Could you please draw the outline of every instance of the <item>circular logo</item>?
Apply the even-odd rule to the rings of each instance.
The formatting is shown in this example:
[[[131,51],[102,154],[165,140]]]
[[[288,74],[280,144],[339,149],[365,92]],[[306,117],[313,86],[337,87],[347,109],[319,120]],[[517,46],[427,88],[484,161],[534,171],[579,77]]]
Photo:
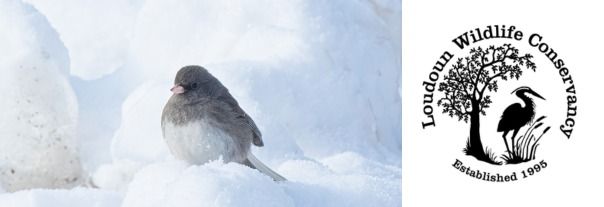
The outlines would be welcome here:
[[[515,26],[497,25],[490,25],[473,29],[455,37],[450,45],[451,49],[443,52],[423,82],[423,115],[421,125],[424,130],[441,132],[439,137],[435,137],[435,142],[444,139],[454,140],[457,145],[453,146],[459,152],[451,161],[452,169],[475,179],[493,182],[513,182],[534,176],[547,169],[551,162],[548,158],[556,150],[562,150],[563,144],[571,138],[577,112],[577,100],[575,86],[569,69],[562,56],[542,34],[525,32]]]

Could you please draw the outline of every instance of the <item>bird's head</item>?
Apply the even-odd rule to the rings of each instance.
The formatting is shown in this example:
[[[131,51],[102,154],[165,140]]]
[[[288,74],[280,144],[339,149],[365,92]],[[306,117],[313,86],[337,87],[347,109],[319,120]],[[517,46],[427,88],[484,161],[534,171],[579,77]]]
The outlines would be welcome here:
[[[222,84],[212,75],[204,68],[200,66],[193,65],[189,66],[186,66],[180,69],[177,73],[174,82],[174,86],[169,90],[176,96],[181,97],[188,100],[187,102],[193,102],[203,98],[207,98],[215,94],[222,88]]]
[[[520,97],[522,96],[526,96],[523,94],[527,93],[544,100],[547,100],[544,98],[536,92],[529,87],[525,86],[522,86],[512,91],[512,94],[516,93],[515,94]]]

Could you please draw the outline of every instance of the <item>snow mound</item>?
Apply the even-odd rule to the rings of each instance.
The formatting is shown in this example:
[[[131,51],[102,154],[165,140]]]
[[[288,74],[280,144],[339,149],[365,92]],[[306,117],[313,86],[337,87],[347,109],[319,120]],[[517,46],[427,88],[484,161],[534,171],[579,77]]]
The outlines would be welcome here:
[[[142,163],[130,160],[124,159],[119,160],[115,160],[114,163],[101,165],[94,173],[91,177],[91,182],[93,185],[102,189],[105,189],[117,191],[124,193],[127,189],[128,185],[133,178],[136,172],[137,172],[144,166]]]
[[[167,78],[182,66],[193,64],[208,64],[232,61],[272,61],[287,57],[292,57],[298,54],[303,44],[302,40],[296,31],[300,24],[300,0],[286,2],[273,0],[247,1],[242,0],[230,1],[205,1],[188,0],[176,2],[172,2],[157,0],[148,0],[139,12],[138,20],[134,30],[131,49],[133,69],[138,69],[140,75],[146,79],[153,78]]]
[[[77,188],[69,190],[54,190],[40,189],[21,191],[11,194],[0,194],[0,206],[13,207],[47,207],[51,206],[70,207],[81,207],[85,206],[104,207],[117,207],[121,203],[122,199],[118,193],[110,191],[81,188]]]
[[[381,164],[367,159],[350,151],[327,158],[324,163],[311,160],[288,160],[275,169],[290,180],[277,183],[258,171],[236,163],[225,164],[221,161],[214,161],[201,166],[189,166],[185,163],[180,161],[169,161],[152,164],[145,167],[136,174],[128,187],[123,205],[125,207],[152,206],[353,206],[399,206],[401,199],[401,179],[400,168]],[[344,166],[348,163],[355,163],[351,166]]]
[[[283,163],[277,170],[291,181],[285,184],[286,191],[292,198],[297,206],[348,206],[352,207],[375,206],[399,206],[402,198],[401,193],[401,169],[395,166],[380,164],[379,162],[371,161],[353,152],[346,152],[341,154],[337,154],[322,161],[306,160],[290,160]],[[345,166],[352,163],[354,165]]]
[[[194,166],[188,167],[182,162],[170,162],[153,164],[141,170],[135,177],[130,185],[123,204],[124,207],[182,206],[180,207],[211,206],[224,207],[233,206],[268,207],[272,206],[281,207],[294,206],[291,199],[280,186],[280,184],[274,182],[268,177],[253,169],[234,163],[224,164],[220,161],[215,161],[202,166]]]
[[[114,136],[111,150],[113,159],[116,160],[126,159],[143,163],[148,163],[162,160],[168,156],[169,152],[162,136],[161,125],[161,114],[166,101],[169,98],[171,85],[167,82],[148,81],[136,89],[126,100],[122,106],[122,124]]]
[[[0,2],[0,44],[2,48],[0,52],[0,68],[3,74],[0,78],[0,89],[3,93],[3,99],[0,103],[0,128],[0,182],[5,190],[10,191],[40,187],[59,188],[72,186],[81,181],[81,167],[76,148],[77,144],[75,133],[77,114],[77,102],[73,91],[65,76],[68,70],[68,61],[67,51],[60,40],[57,34],[50,26],[43,15],[39,14],[33,7],[18,1],[9,0]]]
[[[161,114],[164,105],[169,96],[169,90],[172,85],[166,82],[148,81],[140,86],[131,94],[126,99],[122,106],[122,123],[113,136],[110,150],[111,154],[112,163],[101,165],[93,175],[92,180],[95,185],[104,188],[124,191],[127,185],[138,170],[142,167],[150,163],[162,161],[170,157],[169,151],[162,137],[161,124]]]
[[[118,0],[89,1],[71,0],[61,0],[60,2],[40,0],[24,0],[30,3],[46,16],[52,25],[58,32],[69,51],[71,59],[71,74],[86,80],[97,79],[114,72],[115,70],[124,65],[128,56],[128,44],[136,18],[136,13],[143,1],[139,0],[122,1]]]

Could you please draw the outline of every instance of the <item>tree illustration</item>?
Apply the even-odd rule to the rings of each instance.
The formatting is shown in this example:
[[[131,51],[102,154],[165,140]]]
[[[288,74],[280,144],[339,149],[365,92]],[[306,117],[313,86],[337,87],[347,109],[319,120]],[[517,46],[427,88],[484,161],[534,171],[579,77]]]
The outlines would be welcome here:
[[[494,164],[500,164],[494,161],[494,156],[487,149],[486,154],[481,141],[480,130],[480,115],[486,115],[485,109],[487,109],[492,102],[488,92],[497,92],[499,79],[505,81],[512,79],[519,79],[523,72],[522,68],[530,69],[535,71],[536,67],[530,54],[519,56],[519,50],[509,44],[504,44],[501,46],[496,47],[492,45],[485,49],[478,47],[471,49],[469,56],[463,58],[459,58],[452,66],[444,77],[444,81],[439,84],[438,91],[443,92],[445,96],[438,100],[437,104],[443,108],[443,113],[447,114],[451,117],[456,117],[459,121],[470,122],[470,134],[464,152],[468,155],[473,156],[479,160]]]

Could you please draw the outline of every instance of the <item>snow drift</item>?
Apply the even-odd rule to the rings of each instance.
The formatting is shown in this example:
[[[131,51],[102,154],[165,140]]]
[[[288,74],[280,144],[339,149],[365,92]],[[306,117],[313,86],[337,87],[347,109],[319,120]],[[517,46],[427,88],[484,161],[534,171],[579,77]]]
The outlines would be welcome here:
[[[32,7],[17,1],[0,1],[0,48],[0,68],[3,73],[0,77],[0,89],[3,95],[0,104],[0,178],[1,185],[5,190],[12,191],[33,188],[61,188],[74,186],[82,180],[80,161],[76,150],[77,144],[75,134],[77,114],[77,101],[70,85],[66,78],[68,71],[68,57],[67,52],[58,35],[50,26],[43,15],[39,13]]]

